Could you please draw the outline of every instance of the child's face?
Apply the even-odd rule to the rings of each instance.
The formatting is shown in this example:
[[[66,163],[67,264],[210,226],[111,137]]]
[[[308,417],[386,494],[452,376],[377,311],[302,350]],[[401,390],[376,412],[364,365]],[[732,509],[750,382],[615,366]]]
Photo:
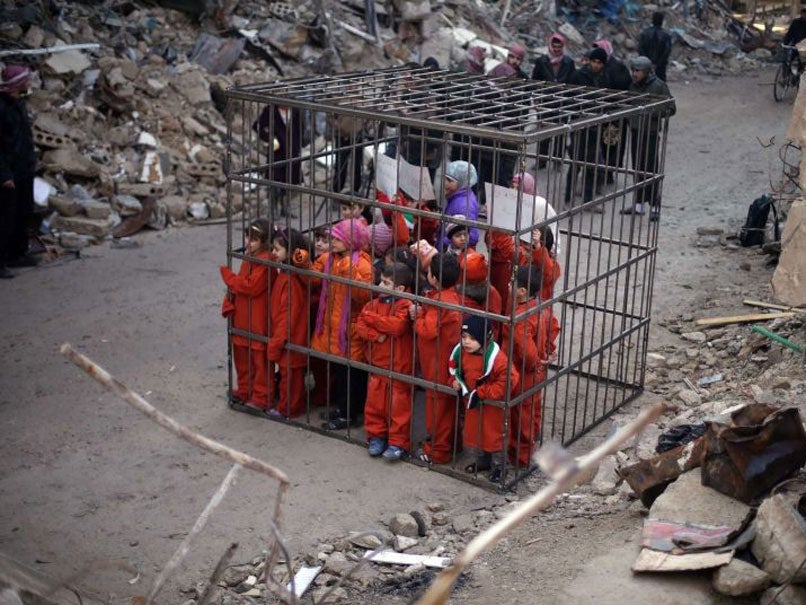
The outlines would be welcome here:
[[[514,283],[515,285],[515,294],[516,302],[520,303],[525,302],[528,298],[528,292],[527,288],[516,284],[516,276],[513,274],[511,278],[509,284],[508,289],[510,292]]]
[[[322,234],[315,236],[315,253],[317,257],[321,255],[329,250],[329,244],[330,240],[329,236]]]
[[[459,187],[458,182],[446,177],[443,180],[443,185],[444,193],[447,197],[457,191]]]
[[[345,203],[340,205],[341,218],[346,220],[351,219],[359,218],[364,208],[362,204],[353,204]]]
[[[458,249],[464,249],[468,242],[468,232],[464,229],[458,231],[452,235],[450,239],[452,247]]]
[[[400,285],[396,286],[392,277],[381,276],[379,287],[383,288],[390,291],[404,291],[406,286]]]
[[[384,256],[384,266],[391,266],[395,263],[395,259],[393,255],[388,253]]]
[[[477,353],[481,348],[481,344],[472,336],[467,332],[462,332],[461,337],[461,343],[464,350],[469,353]]]
[[[286,262],[288,258],[288,251],[285,246],[283,241],[279,239],[275,239],[273,242],[273,251],[277,261],[280,262]]]
[[[258,236],[247,232],[244,235],[244,247],[248,253],[253,255],[258,253],[264,248],[264,244]]]
[[[334,253],[339,254],[347,252],[348,248],[346,244],[340,239],[336,238],[332,238],[330,243],[330,247]]]

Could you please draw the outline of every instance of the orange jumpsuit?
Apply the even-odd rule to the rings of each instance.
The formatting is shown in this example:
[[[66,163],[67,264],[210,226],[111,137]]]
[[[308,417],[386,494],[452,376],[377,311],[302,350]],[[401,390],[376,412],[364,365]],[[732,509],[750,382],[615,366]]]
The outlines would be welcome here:
[[[395,300],[390,296],[375,299],[365,305],[356,323],[356,335],[365,341],[368,360],[373,366],[411,375],[413,368],[413,335],[409,311],[412,302],[403,299]],[[366,403],[364,409],[364,426],[367,438],[380,438],[408,452],[411,446],[410,435],[412,400],[412,386],[399,380],[394,380],[380,374],[371,373],[369,378]],[[377,341],[381,337],[385,337],[382,342]]]
[[[530,316],[516,323],[514,327],[513,356],[513,367],[520,373],[521,381],[519,392],[525,391],[545,380],[547,376],[546,365],[549,357],[553,355],[556,347],[556,340],[559,333],[559,324],[549,307],[539,313]],[[542,399],[540,391],[510,408],[510,421],[509,456],[512,465],[528,466],[541,429],[541,411]],[[503,325],[502,348],[508,352],[511,336],[510,325]],[[533,299],[517,305],[516,314],[523,313],[537,305],[537,301]]]
[[[513,236],[499,232],[488,231],[485,240],[489,249],[490,263],[490,282],[500,294],[502,302],[502,308],[508,308],[506,304],[510,291],[510,281],[513,269],[513,264],[516,258],[516,249]]]
[[[387,210],[385,209],[381,211],[386,220],[388,216],[393,235],[393,247],[406,246],[409,242],[411,235],[411,231],[405,217],[403,212]],[[383,192],[376,189],[376,201],[406,206],[401,200],[405,199],[400,192],[391,198]]]
[[[502,401],[506,399],[507,391],[507,380],[509,375],[511,392],[516,392],[519,380],[518,369],[508,367],[507,357],[503,350],[499,351],[493,362],[491,371],[484,377],[484,356],[481,352],[474,354],[466,352],[461,346],[461,362],[460,369],[465,383],[470,391],[474,390],[482,402],[476,407],[466,410],[463,434],[463,442],[465,446],[486,452],[499,452],[503,450],[504,421],[506,408],[484,403],[484,400]]]
[[[268,330],[269,266],[243,259],[236,275],[228,266],[220,266],[220,272],[223,280],[232,294],[234,310],[232,318],[232,328],[250,332],[251,334],[267,337]],[[232,393],[233,397],[244,402],[251,402],[259,407],[267,407],[270,401],[269,390],[273,380],[269,379],[270,371],[266,355],[266,344],[260,340],[240,335],[233,334],[231,339],[233,347],[233,359],[236,371],[237,387]],[[266,260],[270,258],[269,251],[261,251],[254,258]]]
[[[459,340],[462,316],[460,312],[424,304],[422,313],[415,320],[415,332],[417,336],[417,351],[423,379],[440,384],[450,384],[448,368],[448,360],[455,344]],[[442,464],[451,461],[457,408],[455,395],[442,393],[429,389],[426,393],[425,419],[430,441],[424,444],[423,450],[433,462]],[[453,287],[427,293],[427,297],[441,302],[459,305],[463,302]]]
[[[529,264],[533,264],[540,268],[543,276],[540,293],[541,300],[548,300],[552,298],[554,285],[561,275],[561,269],[559,264],[550,252],[543,246],[534,251],[531,246],[521,243],[519,254],[519,265],[524,266]]]
[[[273,281],[271,290],[270,319],[271,336],[268,341],[267,354],[269,361],[279,364],[279,391],[277,410],[285,416],[294,417],[301,415],[305,408],[305,390],[304,381],[307,356],[303,353],[290,351],[285,348],[286,343],[307,346],[308,328],[306,323],[308,319],[306,289],[299,277],[286,271],[281,271]]]

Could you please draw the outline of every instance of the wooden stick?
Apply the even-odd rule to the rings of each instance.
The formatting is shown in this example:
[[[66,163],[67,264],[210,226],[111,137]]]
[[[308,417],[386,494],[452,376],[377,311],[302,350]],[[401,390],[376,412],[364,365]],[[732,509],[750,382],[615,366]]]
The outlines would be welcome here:
[[[95,50],[100,48],[100,44],[96,43],[79,43],[81,44],[61,45],[50,47],[34,49],[13,49],[0,51],[0,57],[19,55],[32,55],[49,54],[73,50]]]
[[[333,19],[337,24],[348,32],[353,34],[367,41],[376,45],[376,46],[380,46],[379,42],[376,37],[371,35],[356,28],[343,21],[338,19]]]
[[[802,308],[781,305],[748,299],[743,300],[743,304],[757,307],[773,309],[783,311],[802,312],[806,312],[806,309]]]
[[[215,592],[219,579],[227,567],[238,547],[238,543],[232,543],[223,554],[209,579],[205,589],[199,598],[197,605],[208,605]]]
[[[789,318],[794,316],[795,312],[782,312],[778,313],[766,313],[719,317],[699,319],[695,321],[695,325],[702,326],[718,326],[736,323],[746,323],[758,321],[762,321],[781,318]]]
[[[112,376],[103,368],[84,355],[74,350],[69,343],[64,343],[61,347],[61,353],[108,389],[122,398],[139,411],[143,413],[164,428],[192,444],[217,455],[233,463],[269,476],[279,481],[284,489],[288,486],[289,480],[286,474],[280,469],[191,430],[155,408],[150,403]]]
[[[180,564],[188,553],[192,540],[204,529],[211,514],[221,502],[234,481],[238,472],[242,467],[238,464],[233,464],[220,486],[210,499],[191,530],[179,546],[171,558],[156,579],[146,601],[146,605],[151,605],[167,579]]]
[[[649,424],[658,418],[667,408],[666,404],[658,403],[644,410],[631,422],[586,455],[575,460],[568,452],[558,445],[550,445],[541,449],[536,456],[542,459],[541,464],[554,477],[554,483],[545,487],[525,501],[503,518],[473,539],[457,557],[453,565],[438,576],[423,597],[417,601],[415,605],[445,605],[456,580],[465,568],[480,554],[493,546],[505,536],[539,510],[548,506],[556,496],[570,489],[574,484],[577,477],[590,471],[606,456],[618,450],[621,445],[640,432]]]

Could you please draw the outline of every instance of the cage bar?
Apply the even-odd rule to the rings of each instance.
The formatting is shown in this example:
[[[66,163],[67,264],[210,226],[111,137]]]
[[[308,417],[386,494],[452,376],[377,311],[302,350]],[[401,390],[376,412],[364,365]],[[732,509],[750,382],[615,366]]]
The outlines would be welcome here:
[[[248,309],[247,328],[229,320],[229,351],[247,346],[249,363],[264,363],[269,385],[268,408],[279,406],[274,417],[361,444],[386,421],[411,455],[422,442],[434,469],[484,486],[512,487],[532,470],[530,454],[545,439],[570,443],[641,393],[644,380],[670,100],[634,93],[405,67],[294,79],[229,89],[227,256],[267,273],[268,309]],[[467,411],[467,398],[456,395],[444,353],[459,342],[454,322],[469,315],[489,320],[507,363],[501,394]],[[279,233],[281,249],[295,231],[314,241],[346,215],[367,223],[366,234],[355,223],[346,236],[319,238],[318,252],[312,248],[305,262],[255,257],[240,242],[253,220],[263,218]],[[396,324],[399,335],[379,340],[378,329],[358,323],[364,306],[384,310],[410,305],[436,319],[437,338],[431,343],[418,320]],[[425,242],[460,260],[457,295],[430,296]],[[413,272],[414,286],[394,293],[378,284],[389,240]],[[469,203],[460,214],[446,212],[445,182],[459,183],[447,202],[476,196],[479,212]],[[283,299],[283,313],[295,321],[272,321],[272,299],[292,282],[298,297]],[[456,161],[474,165],[476,184],[450,179]],[[447,231],[466,232],[471,247],[456,251],[442,241]],[[510,279],[521,267],[539,267],[539,285]],[[235,372],[230,371],[231,404],[242,409],[244,391]],[[279,342],[297,367],[268,359]],[[342,251],[341,240],[361,240],[367,234],[365,249]],[[525,325],[531,326],[529,352],[518,338]],[[253,315],[269,317],[264,327],[251,324]],[[326,427],[332,419],[350,421],[344,428]],[[469,373],[478,359],[461,357]],[[282,407],[290,397],[299,408]],[[365,403],[371,407],[361,425]]]

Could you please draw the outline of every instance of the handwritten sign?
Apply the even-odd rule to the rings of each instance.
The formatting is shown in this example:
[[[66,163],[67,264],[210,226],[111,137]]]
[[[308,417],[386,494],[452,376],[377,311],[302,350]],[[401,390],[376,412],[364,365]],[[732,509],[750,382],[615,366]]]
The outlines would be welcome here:
[[[429,171],[426,167],[412,165],[406,161],[401,157],[399,157],[399,185],[402,190],[411,197],[416,200],[432,200],[436,199],[434,190]]]
[[[519,191],[485,182],[485,187],[487,211],[489,223],[495,226],[515,230],[521,230],[529,228],[530,230],[519,236],[522,240],[529,241],[531,237],[531,227],[540,225],[556,217],[557,213],[545,198],[528,194],[522,194],[520,202],[521,213],[519,225],[518,221]],[[552,222],[550,226],[554,239],[553,251],[558,255],[560,254],[560,243],[557,222]]]
[[[383,154],[376,155],[375,168],[376,188],[382,191],[391,197],[398,192],[398,183],[397,160],[389,157]]]

